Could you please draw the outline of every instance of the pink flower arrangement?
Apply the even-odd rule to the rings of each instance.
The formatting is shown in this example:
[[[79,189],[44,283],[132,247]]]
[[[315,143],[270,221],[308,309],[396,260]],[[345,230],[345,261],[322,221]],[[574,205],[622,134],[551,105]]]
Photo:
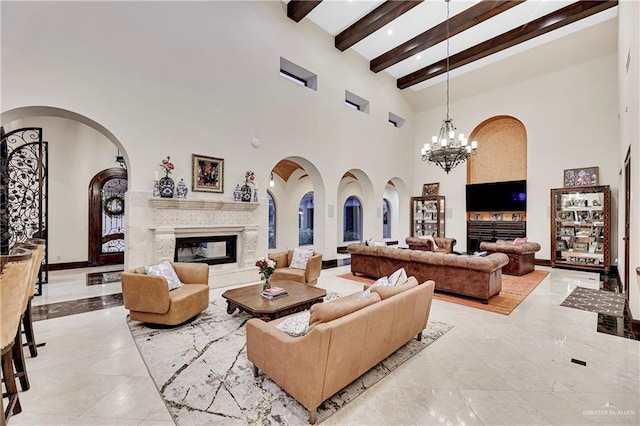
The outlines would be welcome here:
[[[171,172],[174,168],[174,164],[170,162],[170,156],[167,156],[167,158],[162,160],[161,164],[160,165],[165,173],[167,178]]]
[[[245,172],[245,183],[248,184],[250,183],[253,184],[255,183],[255,174],[253,171],[249,170]]]

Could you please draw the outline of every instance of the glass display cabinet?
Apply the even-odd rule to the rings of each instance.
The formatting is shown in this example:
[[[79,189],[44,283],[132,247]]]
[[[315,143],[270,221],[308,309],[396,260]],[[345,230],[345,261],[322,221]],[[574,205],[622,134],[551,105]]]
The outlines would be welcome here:
[[[590,187],[578,187],[555,189],[551,189],[551,267],[559,266],[608,272],[610,261],[610,186],[592,186]]]
[[[438,237],[445,237],[445,196],[421,196],[421,197],[411,197],[411,236],[415,237],[428,235]]]

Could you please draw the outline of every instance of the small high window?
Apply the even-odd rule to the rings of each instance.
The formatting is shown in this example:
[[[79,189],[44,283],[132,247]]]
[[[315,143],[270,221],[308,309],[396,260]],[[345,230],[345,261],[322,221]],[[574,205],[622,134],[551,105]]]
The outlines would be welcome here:
[[[317,75],[306,69],[282,57],[280,59],[280,75],[285,78],[299,85],[307,87],[317,92]]]
[[[405,119],[391,112],[389,112],[388,117],[388,123],[393,126],[397,128],[402,128],[405,122]]]
[[[370,105],[369,101],[354,94],[350,92],[345,90],[345,105],[364,113],[369,114],[369,105]]]

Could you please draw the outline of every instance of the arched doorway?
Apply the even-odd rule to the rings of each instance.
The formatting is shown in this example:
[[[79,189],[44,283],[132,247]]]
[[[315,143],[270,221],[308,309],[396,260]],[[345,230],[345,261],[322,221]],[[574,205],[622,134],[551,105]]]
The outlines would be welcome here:
[[[124,201],[127,188],[127,173],[125,169],[119,168],[112,168],[99,172],[91,181],[89,187],[89,231],[88,235],[89,253],[89,265],[96,266],[114,264],[122,264],[124,260],[125,238],[125,205]]]

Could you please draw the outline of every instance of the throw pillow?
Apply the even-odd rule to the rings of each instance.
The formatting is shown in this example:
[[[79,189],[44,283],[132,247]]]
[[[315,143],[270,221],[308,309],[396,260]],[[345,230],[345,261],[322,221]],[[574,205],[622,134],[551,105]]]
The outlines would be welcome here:
[[[404,284],[407,280],[407,276],[406,272],[404,268],[400,268],[391,275],[388,279],[389,283],[389,286],[395,286]]]
[[[387,246],[386,242],[382,241],[374,241],[372,245],[375,247],[385,247]]]
[[[391,286],[388,277],[384,276],[386,277],[382,277],[377,280],[372,284],[365,289],[358,298],[358,299],[362,299],[368,297],[373,289],[379,287],[384,287]]]
[[[308,310],[298,314],[290,316],[275,326],[280,330],[288,334],[293,337],[297,337],[304,336],[308,331],[309,327],[310,313],[311,314]]]
[[[303,249],[295,248],[293,252],[291,263],[289,266],[290,268],[299,269],[305,270],[307,265],[308,260],[313,256],[314,252],[313,250],[307,250]]]
[[[168,285],[169,291],[179,288],[183,286],[183,284],[178,277],[170,262],[166,260],[161,263],[156,265],[148,266],[144,266],[145,274],[153,276],[162,276],[166,278]]]
[[[518,237],[513,242],[513,244],[522,244],[527,242],[528,240],[525,236],[524,238]]]
[[[390,287],[379,287],[371,291],[374,293],[377,293],[380,297],[381,300],[384,300],[395,295],[408,290],[414,287],[418,286],[417,278],[416,280],[415,277],[411,277],[403,284],[398,286]]]

